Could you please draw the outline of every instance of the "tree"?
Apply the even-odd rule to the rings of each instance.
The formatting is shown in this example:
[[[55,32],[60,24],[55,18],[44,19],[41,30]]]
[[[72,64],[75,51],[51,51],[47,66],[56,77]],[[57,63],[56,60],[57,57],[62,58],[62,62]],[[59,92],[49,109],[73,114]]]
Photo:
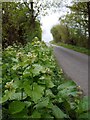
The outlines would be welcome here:
[[[40,23],[39,19],[41,15],[45,15],[49,9],[50,9],[52,5],[55,11],[56,8],[57,10],[56,6],[61,5],[56,3],[58,2],[49,1],[47,0],[42,2],[41,0],[37,0],[37,1],[33,3],[34,2],[28,2],[28,0],[24,0],[20,2],[7,2],[2,3],[2,18],[3,20],[2,25],[3,31],[2,31],[3,33],[2,38],[3,48],[9,45],[12,45],[13,43],[17,43],[19,42],[23,44],[24,44],[28,41],[31,41],[36,35],[41,41],[42,34],[41,36],[42,31],[40,27]]]
[[[51,30],[51,32],[53,36],[54,40],[56,43],[61,41],[61,36],[59,28],[59,25],[55,25],[57,26],[53,26]]]
[[[69,33],[67,25],[62,24],[58,24],[58,25],[53,26],[51,30],[51,32],[53,36],[54,40],[56,43],[61,42],[68,43],[69,41]]]
[[[27,8],[24,3],[7,2],[6,2],[2,3],[2,29],[3,27],[2,32],[2,38],[3,48],[9,46],[7,45],[12,45],[14,43],[19,43],[17,42],[24,44],[28,41],[31,41],[34,37],[38,37],[41,41],[41,35],[42,31],[41,29],[39,20],[35,19],[34,25],[33,27],[33,23],[31,21],[32,16],[31,15],[30,11],[28,10],[31,10]]]
[[[89,31],[88,27],[89,21],[88,14],[89,16],[88,11],[87,5],[88,3],[86,2],[74,2],[72,6],[67,6],[71,11],[70,15],[69,13],[65,16],[59,20],[64,24],[67,25],[69,29],[71,41],[73,41],[70,43],[73,43],[79,46],[83,46],[86,47],[88,46],[88,42],[87,42],[89,38]]]

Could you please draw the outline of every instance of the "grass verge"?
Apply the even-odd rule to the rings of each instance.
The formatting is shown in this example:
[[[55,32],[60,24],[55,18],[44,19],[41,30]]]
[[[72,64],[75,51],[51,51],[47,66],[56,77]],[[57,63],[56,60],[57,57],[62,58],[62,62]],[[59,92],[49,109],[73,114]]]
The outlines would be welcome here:
[[[90,55],[90,50],[86,48],[72,45],[68,44],[60,43],[56,43],[53,41],[50,42],[50,43],[60,46],[73,50],[77,52],[84,53],[82,54]]]

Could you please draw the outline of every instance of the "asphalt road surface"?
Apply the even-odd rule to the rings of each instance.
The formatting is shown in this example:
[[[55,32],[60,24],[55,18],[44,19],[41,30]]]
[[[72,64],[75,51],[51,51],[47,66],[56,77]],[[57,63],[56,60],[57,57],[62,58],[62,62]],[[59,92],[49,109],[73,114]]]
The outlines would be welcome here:
[[[80,86],[81,86],[81,88],[84,92],[85,95],[88,95],[88,56],[84,54],[79,53],[69,49],[54,45],[53,44],[54,50],[54,54],[56,58],[56,61],[57,59],[59,65],[60,65],[63,70],[67,75],[69,77],[73,80],[74,80],[77,85]]]

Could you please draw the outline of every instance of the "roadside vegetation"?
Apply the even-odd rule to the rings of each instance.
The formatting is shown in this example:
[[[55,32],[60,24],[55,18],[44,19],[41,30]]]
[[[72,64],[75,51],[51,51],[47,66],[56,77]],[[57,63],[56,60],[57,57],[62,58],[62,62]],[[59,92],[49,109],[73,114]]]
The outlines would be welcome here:
[[[25,46],[26,47],[13,45],[14,46],[9,46],[3,51],[2,62],[3,62],[2,69],[2,74],[3,78],[2,85],[2,100],[0,103],[2,103],[3,113],[3,120],[11,120],[14,118],[22,119],[33,118],[42,118],[44,119],[49,118],[56,119],[54,118],[59,118],[71,120],[75,119],[77,120],[80,118],[84,118],[82,117],[88,118],[88,97],[83,96],[83,94],[81,90],[80,92],[80,87],[77,86],[74,82],[70,80],[66,80],[63,73],[61,69],[59,70],[52,54],[52,50],[46,46],[44,42],[41,42],[36,39],[38,38],[34,38],[32,42],[33,43],[29,43]]]
[[[36,118],[45,120],[50,118],[54,120],[54,119],[73,120],[78,120],[82,119],[86,120],[89,119],[88,96],[84,96],[82,91],[81,90],[80,86],[78,86],[72,81],[67,79],[64,74],[61,68],[58,68],[57,64],[55,60],[52,52],[52,48],[47,47],[45,43],[41,40],[42,36],[42,32],[40,24],[40,22],[37,18],[38,10],[40,9],[36,10],[33,14],[29,6],[31,4],[27,3],[4,2],[3,4],[2,2],[2,29],[3,27],[2,34],[2,61],[0,61],[0,67],[2,70],[2,78],[0,75],[0,92],[2,91],[0,98],[0,108],[2,103],[2,120],[20,120],[18,119],[25,120],[34,119]]]
[[[57,43],[53,41],[50,41],[51,44],[53,44],[67,48],[73,50],[77,52],[83,53],[87,55],[90,55],[90,50],[84,47],[74,46],[76,45],[67,44],[60,42],[62,43]]]
[[[71,11],[72,12],[68,13],[64,16],[59,19],[60,20],[60,24],[56,25],[52,27],[51,32],[53,36],[53,40],[52,44],[53,43],[60,45],[64,47],[69,48],[82,53],[88,54],[90,55],[89,43],[90,39],[90,35],[89,35],[90,33],[89,28],[88,26],[90,21],[89,19],[89,15],[87,1],[86,3],[84,2],[85,3],[81,2],[77,2],[79,3],[75,3],[71,6],[67,6]]]

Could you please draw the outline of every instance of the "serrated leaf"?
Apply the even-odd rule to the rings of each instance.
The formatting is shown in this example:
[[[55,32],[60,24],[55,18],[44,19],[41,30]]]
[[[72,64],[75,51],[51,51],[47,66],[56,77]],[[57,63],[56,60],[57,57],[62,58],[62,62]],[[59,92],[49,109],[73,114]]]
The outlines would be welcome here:
[[[9,111],[11,114],[15,114],[21,112],[25,107],[25,103],[18,101],[13,101],[15,102],[10,103],[9,107]]]

